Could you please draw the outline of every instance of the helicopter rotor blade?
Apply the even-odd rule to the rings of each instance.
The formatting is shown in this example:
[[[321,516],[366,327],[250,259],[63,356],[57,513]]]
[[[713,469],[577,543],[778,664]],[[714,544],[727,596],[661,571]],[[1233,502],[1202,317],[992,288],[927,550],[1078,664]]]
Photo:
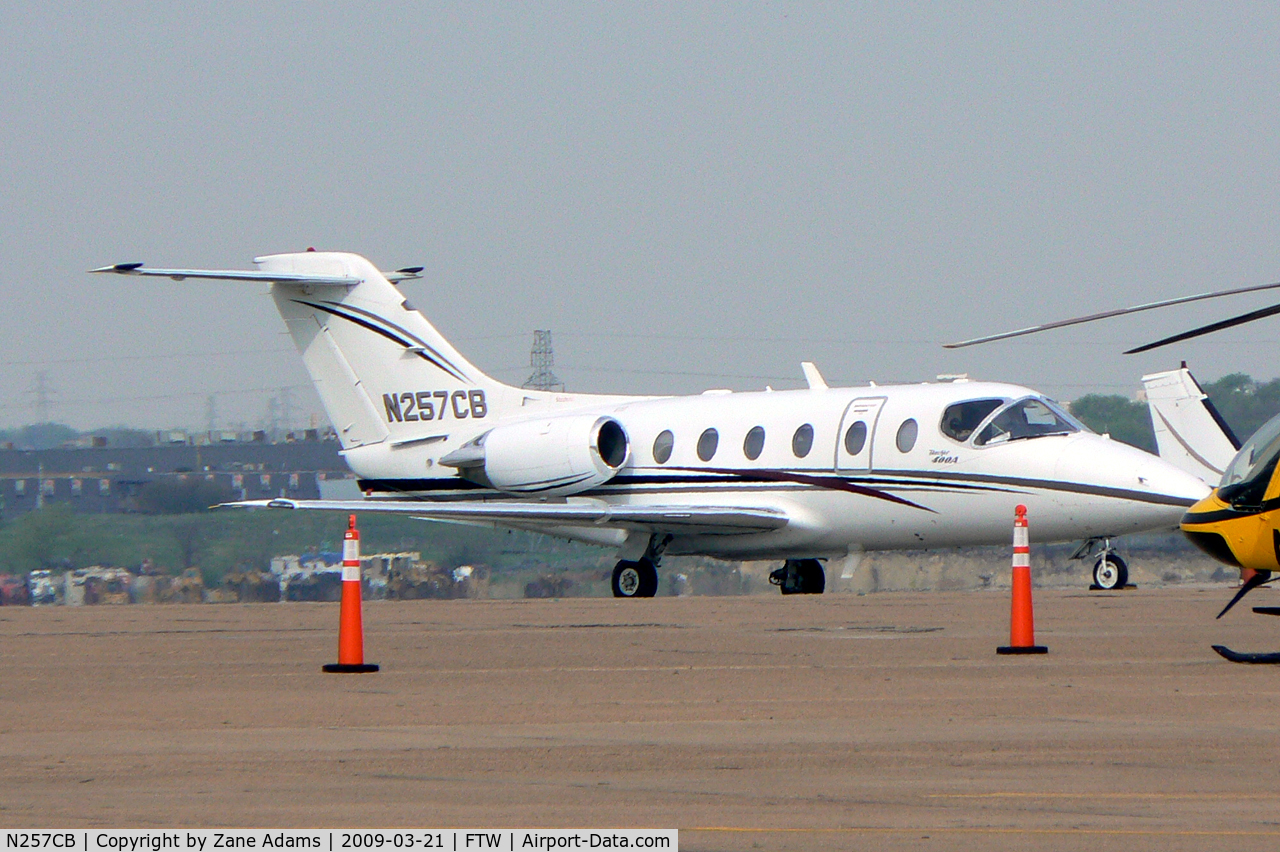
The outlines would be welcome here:
[[[1197,337],[1224,329],[1229,328],[1278,314],[1280,314],[1280,305],[1274,305],[1269,307],[1250,312],[1175,335],[1138,347],[1126,351],[1122,354],[1135,354],[1145,352],[1169,344]]]
[[[1271,284],[1256,285],[1175,298],[1063,320],[1043,324],[954,343],[943,344],[944,348],[953,349],[1017,337],[1054,329],[1165,307],[1239,294],[1280,288],[1280,281]]]

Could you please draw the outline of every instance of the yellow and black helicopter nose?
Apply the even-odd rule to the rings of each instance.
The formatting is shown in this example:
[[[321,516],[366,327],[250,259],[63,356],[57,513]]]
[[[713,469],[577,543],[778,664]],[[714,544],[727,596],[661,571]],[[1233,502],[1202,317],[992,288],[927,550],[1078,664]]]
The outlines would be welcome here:
[[[1277,530],[1277,523],[1280,519],[1280,506],[1270,507],[1264,505],[1249,507],[1234,506],[1221,498],[1217,489],[1212,494],[1192,506],[1183,516],[1180,525],[1182,531],[1190,541],[1202,551],[1221,562],[1246,571],[1274,571],[1280,569],[1280,534]]]

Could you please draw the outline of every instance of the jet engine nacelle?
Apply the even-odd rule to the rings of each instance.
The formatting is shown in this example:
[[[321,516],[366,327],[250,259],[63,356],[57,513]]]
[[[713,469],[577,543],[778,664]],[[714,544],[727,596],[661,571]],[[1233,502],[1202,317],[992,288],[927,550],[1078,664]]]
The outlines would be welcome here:
[[[509,493],[555,495],[576,494],[609,481],[624,464],[628,456],[629,442],[624,428],[614,418],[595,415],[581,415],[532,420],[494,428],[476,443],[483,452],[482,468],[485,478],[494,488]]]

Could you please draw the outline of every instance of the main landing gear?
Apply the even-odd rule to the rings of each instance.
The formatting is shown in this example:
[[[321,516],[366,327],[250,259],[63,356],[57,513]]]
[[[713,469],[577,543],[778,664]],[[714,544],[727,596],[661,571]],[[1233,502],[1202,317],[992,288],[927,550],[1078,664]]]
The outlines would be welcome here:
[[[643,555],[638,560],[622,560],[617,563],[612,573],[611,583],[613,596],[624,598],[646,598],[655,596],[659,585],[657,569],[662,554],[673,537],[669,535],[660,538],[654,534],[650,538]]]
[[[822,594],[825,589],[825,574],[822,564],[816,559],[801,559],[797,560],[787,560],[782,567],[770,573],[768,582],[779,587],[782,595],[797,594]]]
[[[633,561],[625,560],[617,562],[612,574],[612,591],[614,597],[654,597],[658,587],[658,577],[655,563],[643,557],[639,560]]]

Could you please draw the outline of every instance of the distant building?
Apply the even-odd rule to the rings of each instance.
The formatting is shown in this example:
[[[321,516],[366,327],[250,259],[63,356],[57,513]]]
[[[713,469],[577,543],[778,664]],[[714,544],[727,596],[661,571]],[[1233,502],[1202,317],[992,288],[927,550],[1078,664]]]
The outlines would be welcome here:
[[[135,448],[102,446],[99,440],[83,446],[43,450],[0,449],[0,517],[14,517],[50,503],[68,503],[78,513],[115,513],[139,511],[138,496],[147,484],[161,480],[188,481],[196,476],[223,488],[239,499],[261,499],[282,496],[303,499],[319,499],[321,482],[349,479],[353,477],[340,455],[338,442],[311,431],[300,436],[302,440],[270,444],[261,439],[247,441],[227,440],[217,432],[213,442],[190,443],[175,433],[161,433],[169,440],[156,446]]]

